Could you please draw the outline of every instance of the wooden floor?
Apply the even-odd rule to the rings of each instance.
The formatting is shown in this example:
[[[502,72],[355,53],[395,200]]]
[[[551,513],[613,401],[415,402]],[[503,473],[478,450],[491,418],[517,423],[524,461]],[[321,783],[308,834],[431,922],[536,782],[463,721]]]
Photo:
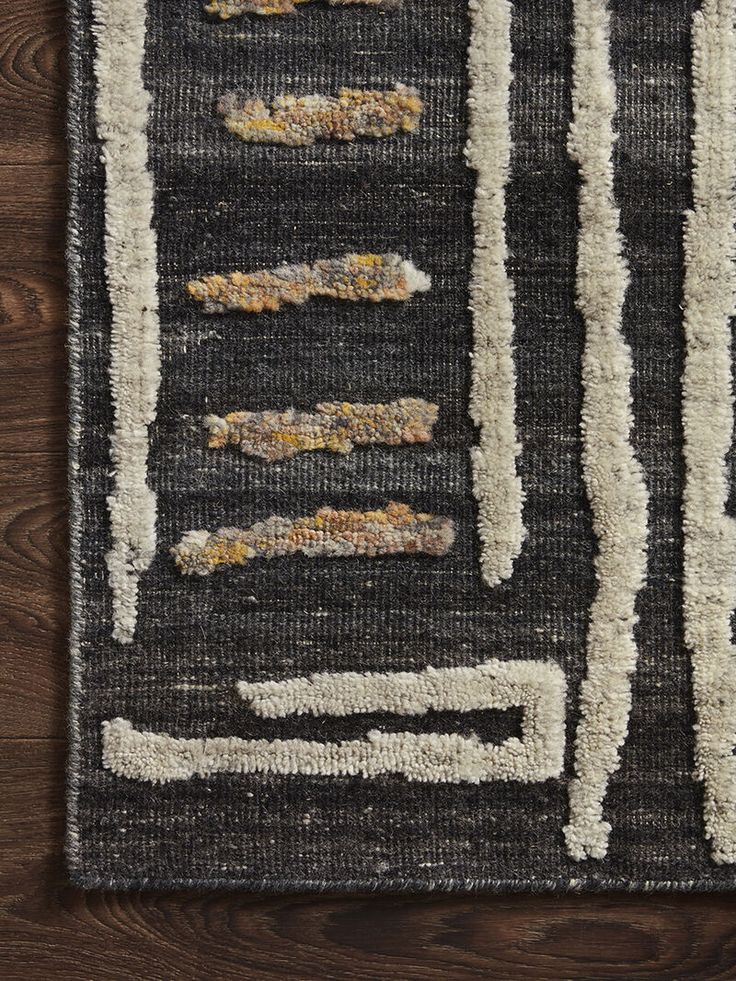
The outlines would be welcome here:
[[[62,113],[65,80],[63,3],[59,0],[0,0],[0,407],[0,920],[0,977],[8,979],[228,979],[453,979],[476,978],[528,979],[736,979],[736,898],[715,896],[379,897],[257,898],[234,894],[85,894],[66,883],[62,862],[67,606],[65,494],[65,314],[64,263],[65,160]]]

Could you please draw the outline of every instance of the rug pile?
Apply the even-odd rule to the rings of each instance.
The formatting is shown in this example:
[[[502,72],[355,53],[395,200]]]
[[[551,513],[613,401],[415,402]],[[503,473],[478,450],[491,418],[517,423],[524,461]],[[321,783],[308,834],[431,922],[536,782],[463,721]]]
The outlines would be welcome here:
[[[730,483],[734,421],[731,321],[736,301],[736,0],[216,0],[172,5],[161,0],[73,0],[69,48],[72,661],[67,856],[73,880],[87,887],[229,886],[250,889],[720,889],[733,887],[736,858],[736,681],[732,621],[736,600],[736,537]]]

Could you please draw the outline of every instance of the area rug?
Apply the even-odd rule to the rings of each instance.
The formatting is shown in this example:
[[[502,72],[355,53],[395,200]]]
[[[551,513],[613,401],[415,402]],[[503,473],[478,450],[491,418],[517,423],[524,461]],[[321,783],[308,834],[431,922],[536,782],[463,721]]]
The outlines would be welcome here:
[[[736,0],[209,0],[72,0],[70,45],[70,211],[72,647],[67,856],[73,881],[88,887],[238,887],[251,890],[719,889],[733,886],[736,857],[736,682],[732,627],[736,596],[736,537],[730,481],[734,432],[730,326],[736,299]]]

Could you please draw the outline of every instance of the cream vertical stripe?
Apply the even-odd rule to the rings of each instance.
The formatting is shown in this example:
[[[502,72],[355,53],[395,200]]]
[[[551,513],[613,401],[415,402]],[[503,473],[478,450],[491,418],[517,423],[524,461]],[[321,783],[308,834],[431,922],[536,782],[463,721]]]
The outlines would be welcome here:
[[[160,363],[155,233],[152,229],[153,185],[148,168],[147,149],[148,95],[143,87],[142,71],[145,43],[145,0],[93,0],[94,32],[96,40],[97,124],[105,170],[105,257],[107,282],[112,309],[110,376],[114,408],[114,423],[110,449],[115,475],[114,491],[108,498],[113,546],[106,557],[113,600],[113,636],[120,642],[131,643],[135,629],[139,579],[152,560],[156,545],[156,498],[147,485],[148,427],[155,417],[160,371]]]
[[[684,320],[686,352],[683,380],[683,414],[686,472],[684,503],[684,591],[685,641],[691,652],[696,716],[696,769],[704,783],[706,836],[711,840],[713,859],[720,864],[736,862],[736,759],[733,754],[736,737],[736,663],[732,638],[731,616],[736,604],[736,524],[724,510],[729,491],[726,456],[731,444],[734,423],[731,365],[731,319],[735,312],[736,203],[733,192],[736,181],[736,3],[732,0],[705,0],[693,21],[693,92],[695,120],[693,142],[693,209],[686,215],[685,246]]]
[[[469,136],[466,151],[467,159],[478,175],[474,212],[475,240],[471,292],[474,331],[470,407],[472,419],[479,428],[479,443],[472,451],[474,494],[478,501],[482,575],[491,587],[510,576],[526,534],[522,519],[523,493],[515,462],[520,451],[515,424],[515,370],[513,358],[513,323],[512,285],[506,271],[505,190],[508,179],[511,145],[508,101],[511,81],[511,5],[505,0],[469,0],[473,31],[469,49]]]
[[[580,169],[577,301],[585,322],[586,335],[582,369],[584,391],[582,413],[584,477],[599,551],[595,559],[598,590],[591,609],[587,641],[587,669],[580,696],[581,718],[576,735],[575,776],[569,787],[570,819],[565,831],[569,853],[576,859],[606,855],[610,826],[603,818],[603,803],[611,774],[619,767],[619,751],[627,737],[631,700],[630,675],[636,665],[637,648],[633,633],[636,621],[635,602],[646,573],[647,516],[648,499],[642,471],[630,445],[632,356],[621,332],[622,309],[628,280],[613,189],[613,120],[616,109],[616,93],[609,63],[609,15],[606,0],[574,0],[573,118],[568,148]]]

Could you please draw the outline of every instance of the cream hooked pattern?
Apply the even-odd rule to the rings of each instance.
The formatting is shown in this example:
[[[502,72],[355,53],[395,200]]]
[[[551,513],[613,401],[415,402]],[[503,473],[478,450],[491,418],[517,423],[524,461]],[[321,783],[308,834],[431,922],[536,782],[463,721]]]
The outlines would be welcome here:
[[[375,777],[384,774],[399,774],[411,781],[428,782],[543,781],[560,776],[564,758],[565,676],[557,665],[542,662],[493,660],[471,668],[428,669],[417,673],[316,675],[306,679],[238,685],[241,696],[257,714],[273,718],[299,712],[337,716],[378,710],[401,715],[422,715],[432,710],[469,711],[525,707],[522,738],[512,737],[500,744],[484,743],[477,737],[431,732],[426,734],[369,732],[362,738],[335,743],[297,739],[249,740],[235,737],[185,738],[135,730],[130,722],[119,718],[103,724],[103,765],[121,777],[158,783],[202,777],[221,772]]]

